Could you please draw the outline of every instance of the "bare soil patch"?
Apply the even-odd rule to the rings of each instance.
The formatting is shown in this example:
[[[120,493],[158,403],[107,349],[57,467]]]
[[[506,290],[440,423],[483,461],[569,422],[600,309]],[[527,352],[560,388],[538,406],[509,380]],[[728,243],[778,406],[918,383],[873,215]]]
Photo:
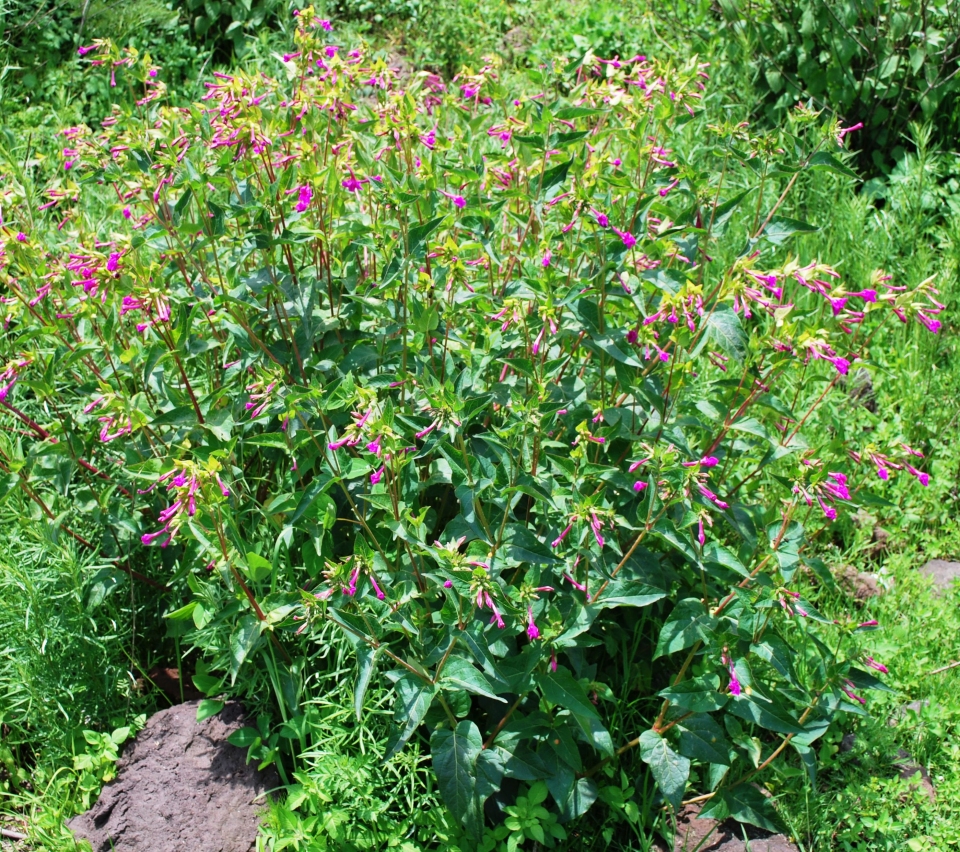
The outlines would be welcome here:
[[[196,719],[198,701],[191,701],[157,712],[119,758],[117,779],[105,786],[95,807],[67,822],[78,838],[88,839],[96,852],[179,852],[202,849],[206,852],[251,852],[255,847],[259,814],[266,807],[264,793],[278,785],[273,769],[262,773],[246,762],[246,750],[227,743],[229,735],[245,725],[244,711],[237,702],[228,702],[220,713],[199,723]]]

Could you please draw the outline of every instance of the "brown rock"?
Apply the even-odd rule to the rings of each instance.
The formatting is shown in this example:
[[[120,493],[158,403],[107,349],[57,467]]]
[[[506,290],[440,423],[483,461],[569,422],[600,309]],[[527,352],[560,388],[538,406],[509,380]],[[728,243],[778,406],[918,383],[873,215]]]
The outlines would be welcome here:
[[[700,806],[696,805],[687,805],[677,816],[678,833],[675,839],[673,852],[764,852],[797,852],[797,847],[783,834],[773,834],[752,826],[739,824],[731,819],[720,823],[711,819],[699,819]]]
[[[932,803],[936,801],[936,793],[932,781],[926,768],[916,763],[912,756],[902,748],[897,750],[897,759],[894,763],[900,771],[900,778],[904,780],[912,780],[910,786],[912,790],[921,789]]]
[[[885,591],[877,580],[877,575],[859,571],[853,565],[845,565],[835,569],[835,576],[839,585],[857,601],[861,602],[882,595]]]
[[[933,578],[935,589],[941,592],[950,588],[954,580],[960,578],[960,562],[951,561],[939,559],[934,559],[927,562],[920,570],[920,572]]]
[[[95,852],[192,852],[250,852],[255,848],[259,814],[266,806],[261,795],[278,784],[274,770],[258,773],[255,764],[246,765],[246,750],[229,745],[226,738],[244,725],[244,712],[237,702],[228,702],[220,713],[199,723],[195,720],[198,702],[188,702],[157,712],[127,748],[118,763],[116,780],[105,786],[96,805],[87,812],[68,821],[67,825],[78,837],[87,839]]]

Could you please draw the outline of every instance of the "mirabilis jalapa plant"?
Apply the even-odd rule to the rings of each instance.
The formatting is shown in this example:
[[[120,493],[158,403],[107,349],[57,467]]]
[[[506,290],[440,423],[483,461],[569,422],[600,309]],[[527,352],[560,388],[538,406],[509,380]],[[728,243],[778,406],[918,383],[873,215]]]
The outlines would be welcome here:
[[[483,803],[507,778],[546,782],[561,820],[587,811],[618,762],[641,756],[669,808],[692,796],[710,813],[773,826],[777,815],[750,782],[789,747],[815,772],[814,744],[838,711],[858,712],[882,667],[863,644],[875,623],[828,622],[794,588],[798,568],[825,569],[804,553],[808,532],[829,524],[870,478],[902,471],[928,482],[913,448],[866,446],[817,425],[816,410],[867,349],[872,332],[890,315],[937,330],[939,305],[931,280],[910,291],[878,271],[870,281],[848,282],[824,261],[796,259],[781,247],[806,225],[778,212],[804,169],[846,170],[836,155],[845,131],[799,112],[790,144],[751,136],[745,126],[709,125],[702,115],[705,66],[588,57],[563,73],[533,72],[526,90],[507,88],[494,61],[449,83],[424,73],[401,89],[388,64],[339,43],[310,7],[298,13],[295,45],[273,75],[215,74],[201,103],[171,107],[157,67],[104,41],[82,50],[139,94],[100,124],[66,129],[61,173],[37,203],[10,174],[3,178],[4,416],[22,435],[3,449],[4,488],[21,490],[57,518],[73,489],[86,500],[107,554],[126,566],[142,546],[162,547],[170,587],[190,586],[196,598],[173,616],[193,619],[198,644],[220,648],[211,663],[235,679],[245,661],[264,660],[279,685],[302,679],[302,654],[322,621],[335,621],[356,644],[358,714],[375,666],[395,685],[394,754],[425,725],[443,798],[473,836],[481,832]],[[651,689],[645,730],[607,730],[613,694],[603,678],[614,632],[645,630]],[[685,165],[679,151],[690,122],[708,139],[707,170]],[[748,229],[742,251],[721,267],[719,238],[730,228]],[[280,685],[276,696],[290,719],[302,716],[295,692]]]

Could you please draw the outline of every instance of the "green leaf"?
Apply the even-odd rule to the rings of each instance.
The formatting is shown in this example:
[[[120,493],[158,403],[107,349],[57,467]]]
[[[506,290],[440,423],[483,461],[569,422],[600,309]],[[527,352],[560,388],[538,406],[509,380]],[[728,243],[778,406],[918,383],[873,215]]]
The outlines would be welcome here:
[[[477,727],[472,721],[464,720],[459,723],[455,730],[440,729],[433,732],[430,741],[433,765],[443,800],[454,816],[461,822],[466,822],[472,810],[476,808],[475,795],[477,782],[476,773],[476,761],[482,750],[483,740]]]
[[[590,778],[579,778],[570,787],[563,799],[557,802],[560,809],[562,822],[567,822],[580,816],[586,812],[598,798],[598,789],[596,783]]]
[[[4,500],[7,496],[15,490],[21,478],[16,474],[11,473],[0,477],[0,501]]]
[[[778,215],[774,215],[770,220],[762,236],[774,245],[779,246],[792,236],[798,233],[811,233],[820,229],[803,221]]]
[[[749,784],[739,784],[720,791],[699,813],[699,819],[723,819],[730,816],[742,823],[747,823],[772,832],[784,832],[786,829],[770,800],[765,797],[762,792]]]
[[[762,696],[755,689],[749,694],[742,694],[734,698],[728,711],[739,717],[755,723],[764,729],[781,733],[801,734],[805,731],[798,721],[779,701]]]
[[[254,614],[246,614],[240,621],[236,627],[230,640],[231,656],[230,666],[231,684],[235,682],[239,669],[247,657],[256,645],[260,637],[260,628],[259,621]]]
[[[191,601],[191,602],[164,616],[166,618],[173,621],[179,621],[191,619],[194,609],[198,606],[198,601]]]
[[[752,190],[752,188],[740,193],[728,200],[718,205],[714,210],[712,216],[712,229],[716,232],[722,234],[729,220],[742,201]]]
[[[714,562],[735,572],[744,577],[749,577],[750,573],[737,556],[727,548],[713,541],[707,543],[704,549],[704,562]]]
[[[411,672],[403,672],[397,679],[395,688],[397,695],[395,702],[394,720],[396,727],[388,742],[384,761],[387,761],[402,749],[404,745],[423,720],[437,691],[437,687]]]
[[[603,110],[588,107],[572,106],[568,106],[557,110],[554,114],[554,118],[561,120],[570,120],[578,118],[587,117],[601,114]]]
[[[751,652],[767,662],[783,677],[792,683],[796,683],[796,677],[793,667],[792,659],[796,656],[796,652],[785,643],[779,636],[769,635],[762,642],[751,645]]]
[[[260,733],[256,728],[250,727],[244,727],[228,735],[227,739],[230,744],[242,748],[246,748],[254,744],[260,737]]]
[[[208,699],[203,699],[198,703],[196,718],[198,723],[203,721],[212,716],[220,712],[224,706],[224,700]]]
[[[635,579],[624,579],[616,578],[610,582],[603,594],[586,608],[599,610],[621,606],[645,607],[667,596],[666,591]]]
[[[246,572],[253,581],[258,582],[264,579],[270,575],[272,571],[272,566],[271,562],[253,551],[246,554]]]
[[[422,257],[425,253],[425,248],[427,240],[437,229],[444,220],[446,216],[439,216],[423,224],[410,228],[408,235],[408,252],[411,257]]]
[[[747,336],[742,326],[739,315],[728,305],[720,303],[715,308],[707,317],[705,334],[703,340],[711,342],[739,363],[743,363],[747,353]]]
[[[444,667],[439,683],[440,687],[451,686],[463,689],[469,692],[487,697],[506,704],[506,699],[496,694],[494,687],[483,673],[466,659],[459,657],[450,657]]]
[[[652,730],[647,730],[639,737],[639,746],[642,760],[649,765],[655,780],[664,797],[675,809],[679,809],[689,776],[691,763],[689,759],[675,753],[661,735]]]
[[[501,552],[507,557],[520,563],[545,564],[553,565],[563,563],[557,556],[527,528],[518,524],[509,524],[505,527]]]
[[[719,676],[715,674],[708,674],[685,681],[660,691],[659,695],[682,709],[697,713],[712,712],[723,708],[729,700],[730,695],[719,692],[720,682]]]
[[[551,190],[557,188],[565,181],[573,160],[568,160],[543,171],[541,179],[540,190],[541,196],[548,197]]]
[[[290,524],[295,524],[305,513],[311,505],[324,490],[333,482],[332,478],[325,474],[316,477],[303,493],[297,507],[295,512],[290,520]]]
[[[538,684],[548,701],[572,712],[576,715],[597,719],[599,716],[596,709],[590,701],[584,688],[572,675],[568,670],[561,668],[554,672],[540,673],[537,677]]]
[[[683,650],[704,639],[716,628],[717,620],[708,614],[702,602],[692,597],[679,602],[672,612],[661,630],[654,656],[654,660],[661,656]]]
[[[855,172],[845,165],[835,156],[827,152],[817,152],[812,156],[808,162],[808,168],[821,169],[826,169],[848,177],[860,180],[856,172]]]
[[[892,693],[896,691],[871,674],[858,668],[851,666],[848,671],[846,677],[857,687],[861,689],[874,689],[880,691]]]
[[[679,750],[685,756],[702,762],[730,766],[729,753],[730,748],[723,731],[713,718],[705,714],[697,714],[677,723],[681,733]]]
[[[358,674],[354,694],[354,707],[357,720],[360,721],[365,693],[369,685],[376,664],[376,649],[364,644],[357,646],[358,668]]]

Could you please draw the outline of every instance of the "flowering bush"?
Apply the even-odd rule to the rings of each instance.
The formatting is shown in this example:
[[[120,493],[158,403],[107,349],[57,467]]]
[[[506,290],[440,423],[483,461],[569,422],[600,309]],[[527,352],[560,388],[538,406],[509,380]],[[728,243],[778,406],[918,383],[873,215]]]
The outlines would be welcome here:
[[[772,826],[777,816],[751,781],[790,747],[813,774],[814,744],[838,711],[861,712],[864,690],[882,686],[865,642],[874,623],[828,621],[796,590],[801,567],[830,578],[805,547],[876,475],[912,474],[926,484],[917,450],[860,444],[818,425],[815,411],[846,376],[885,317],[939,328],[933,282],[908,291],[879,270],[870,281],[848,282],[827,262],[785,254],[784,243],[811,226],[780,213],[797,177],[806,169],[846,170],[837,155],[844,131],[799,113],[793,135],[768,140],[702,115],[705,67],[592,57],[562,73],[534,71],[526,87],[508,86],[494,61],[449,83],[422,74],[401,90],[388,66],[337,43],[330,24],[306,9],[277,75],[216,74],[202,103],[171,106],[159,70],[103,41],[82,49],[95,67],[138,79],[143,96],[92,127],[63,130],[62,175],[38,203],[6,175],[2,256],[7,357],[0,396],[7,427],[21,434],[2,447],[3,492],[19,489],[83,544],[98,526],[104,552],[127,570],[147,546],[162,549],[166,588],[190,588],[194,599],[168,617],[193,623],[195,641],[211,655],[197,682],[212,696],[255,660],[266,669],[293,739],[309,739],[309,719],[297,703],[305,650],[331,621],[356,645],[356,713],[378,668],[396,687],[391,755],[424,730],[444,798],[470,836],[482,831],[483,804],[508,778],[545,783],[561,821],[586,812],[621,762],[640,756],[669,808],[690,793],[712,813]],[[640,648],[643,730],[611,729],[620,642]],[[266,761],[279,755],[275,736],[257,754]]]

